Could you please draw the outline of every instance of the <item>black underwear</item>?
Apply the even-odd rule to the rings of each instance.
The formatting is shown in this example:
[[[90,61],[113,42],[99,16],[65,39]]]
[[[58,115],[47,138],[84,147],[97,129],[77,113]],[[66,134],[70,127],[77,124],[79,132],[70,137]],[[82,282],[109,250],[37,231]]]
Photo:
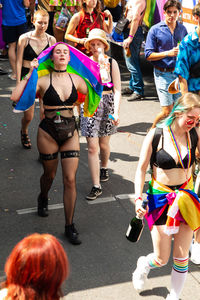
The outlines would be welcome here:
[[[54,123],[55,116],[54,118],[48,118],[46,117],[40,122],[39,127],[49,134],[56,142],[60,147],[65,141],[66,141],[74,135],[74,132],[77,128],[74,116],[66,118],[61,116],[61,119],[63,123],[64,127],[62,128],[58,127],[59,124]]]

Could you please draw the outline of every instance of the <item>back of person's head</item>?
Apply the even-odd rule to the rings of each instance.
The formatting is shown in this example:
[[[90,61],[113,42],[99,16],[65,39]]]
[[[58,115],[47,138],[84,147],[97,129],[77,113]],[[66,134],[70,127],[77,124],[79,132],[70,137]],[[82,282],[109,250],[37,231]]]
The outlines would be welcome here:
[[[33,20],[34,22],[38,15],[39,16],[44,17],[48,17],[49,20],[49,15],[47,11],[42,9],[40,9],[35,12],[34,13]]]
[[[165,11],[170,7],[176,7],[180,12],[181,8],[181,2],[177,0],[168,0],[164,5],[163,10]]]
[[[69,267],[68,260],[65,251],[57,239],[53,236],[49,234],[41,234],[35,233],[26,237],[15,246],[8,258],[5,265],[6,280],[4,284],[8,291],[6,299],[35,300],[57,300],[62,296],[61,289],[62,282],[68,277]]]
[[[194,6],[194,7],[192,11],[193,16],[195,16],[195,15],[200,17],[200,2],[198,3]]]

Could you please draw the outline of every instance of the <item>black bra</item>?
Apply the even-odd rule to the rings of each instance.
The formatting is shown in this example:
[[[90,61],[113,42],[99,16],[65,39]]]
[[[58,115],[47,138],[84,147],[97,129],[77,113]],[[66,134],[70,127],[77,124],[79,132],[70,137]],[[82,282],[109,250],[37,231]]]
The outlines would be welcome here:
[[[180,162],[176,163],[173,157],[167,152],[163,149],[163,144],[164,140],[163,129],[161,134],[162,138],[162,148],[154,153],[152,153],[153,157],[151,160],[152,165],[153,165],[162,169],[169,169],[178,168],[182,168]],[[195,150],[197,145],[198,137],[195,129],[194,128],[190,131],[191,147],[191,160],[189,168],[193,164],[195,160]],[[183,159],[183,164],[185,168],[187,168],[188,160],[188,156],[186,155]]]
[[[72,89],[69,98],[64,101],[61,100],[58,94],[52,84],[52,73],[50,73],[50,84],[43,97],[43,104],[49,106],[71,106],[77,101],[78,97],[77,91],[75,87],[72,79],[70,75],[71,74],[68,74],[71,80],[72,84]]]
[[[30,42],[30,40],[31,34],[30,37],[28,39],[28,43],[26,47],[24,48],[23,59],[28,61],[32,61],[35,57],[36,59],[40,53],[37,54],[32,47],[29,42]],[[47,37],[47,42],[48,42],[46,46],[41,52],[48,48],[49,47],[49,43],[48,36]]]

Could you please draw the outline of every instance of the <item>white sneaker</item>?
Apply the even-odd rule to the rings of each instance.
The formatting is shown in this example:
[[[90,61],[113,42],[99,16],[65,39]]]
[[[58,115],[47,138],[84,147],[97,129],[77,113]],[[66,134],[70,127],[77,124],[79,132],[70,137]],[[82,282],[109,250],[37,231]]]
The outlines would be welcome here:
[[[135,271],[134,271],[132,275],[132,279],[133,287],[138,291],[140,291],[144,289],[144,286],[147,279],[147,276],[150,270],[147,257],[143,256],[140,256],[137,262],[137,267]]]
[[[200,243],[193,243],[191,246],[191,255],[190,260],[195,264],[200,264]]]
[[[179,300],[177,297],[173,296],[172,296],[169,294],[168,293],[166,300]]]

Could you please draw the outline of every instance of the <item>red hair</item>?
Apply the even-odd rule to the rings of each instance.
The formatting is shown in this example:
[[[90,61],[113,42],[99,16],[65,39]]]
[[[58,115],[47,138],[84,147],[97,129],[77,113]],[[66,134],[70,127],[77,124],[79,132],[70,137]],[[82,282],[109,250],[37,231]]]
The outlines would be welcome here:
[[[5,265],[5,271],[7,278],[4,286],[8,289],[7,299],[34,300],[38,299],[45,300],[58,300],[62,295],[61,290],[61,286],[64,280],[68,277],[69,267],[67,256],[63,248],[57,239],[53,236],[49,234],[42,234],[34,233],[34,234],[27,236],[16,245],[9,256]]]

